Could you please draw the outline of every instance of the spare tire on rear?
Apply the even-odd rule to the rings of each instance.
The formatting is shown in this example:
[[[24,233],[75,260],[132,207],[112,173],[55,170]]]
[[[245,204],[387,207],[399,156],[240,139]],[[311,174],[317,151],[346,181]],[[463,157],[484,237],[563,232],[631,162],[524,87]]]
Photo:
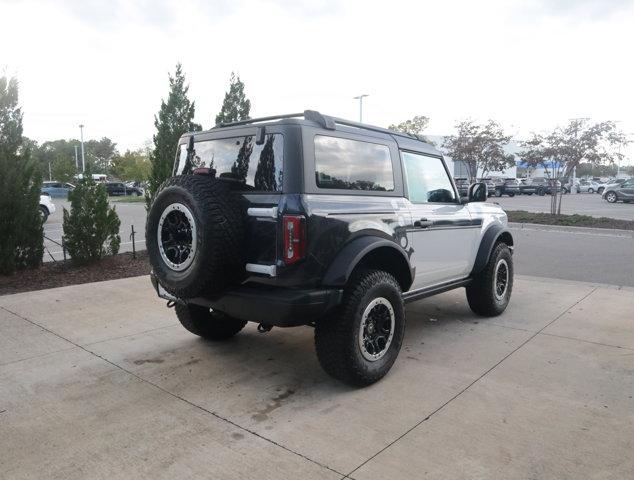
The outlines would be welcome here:
[[[243,245],[245,236],[245,217],[240,195],[233,191],[230,183],[205,175],[184,175],[168,179],[159,189],[149,211],[146,226],[146,244],[152,269],[159,282],[167,291],[180,298],[189,298],[221,291],[231,284],[238,282],[244,277]]]

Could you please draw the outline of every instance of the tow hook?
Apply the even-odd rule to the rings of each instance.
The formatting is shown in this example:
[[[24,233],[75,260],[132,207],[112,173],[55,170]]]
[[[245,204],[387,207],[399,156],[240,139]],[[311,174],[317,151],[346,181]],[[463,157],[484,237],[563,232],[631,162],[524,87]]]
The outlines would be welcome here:
[[[257,328],[258,332],[261,333],[266,333],[270,331],[273,327],[270,325],[260,323]]]

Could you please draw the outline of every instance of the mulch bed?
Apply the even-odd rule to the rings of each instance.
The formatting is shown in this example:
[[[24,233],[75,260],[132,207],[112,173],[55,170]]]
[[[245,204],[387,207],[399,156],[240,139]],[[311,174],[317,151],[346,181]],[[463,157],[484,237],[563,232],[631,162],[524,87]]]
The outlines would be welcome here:
[[[535,213],[519,210],[521,211],[506,211],[509,222],[522,223],[529,223],[549,225],[586,227],[611,229],[634,230],[634,221],[616,219],[605,217],[594,217],[576,214],[572,215],[552,215],[549,213]]]
[[[83,266],[75,266],[70,261],[62,262],[46,262],[39,268],[20,271],[11,276],[0,276],[0,295],[5,295],[17,293],[94,282],[131,277],[149,274],[150,268],[147,251],[137,252],[136,260],[131,253],[124,253],[113,256],[107,257],[94,264]]]

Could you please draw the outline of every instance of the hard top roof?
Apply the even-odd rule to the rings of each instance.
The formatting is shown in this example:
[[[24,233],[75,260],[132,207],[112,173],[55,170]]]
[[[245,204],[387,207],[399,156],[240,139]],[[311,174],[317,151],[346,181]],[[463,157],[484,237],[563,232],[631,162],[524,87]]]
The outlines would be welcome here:
[[[379,139],[393,139],[401,149],[417,151],[438,156],[443,154],[431,145],[411,135],[357,122],[324,115],[312,110],[307,110],[302,113],[289,114],[257,118],[225,124],[219,124],[211,129],[199,132],[188,132],[182,136],[181,141],[193,135],[195,136],[207,133],[242,129],[246,127],[264,127],[268,125],[281,125],[290,124],[311,126],[333,131],[361,134]]]

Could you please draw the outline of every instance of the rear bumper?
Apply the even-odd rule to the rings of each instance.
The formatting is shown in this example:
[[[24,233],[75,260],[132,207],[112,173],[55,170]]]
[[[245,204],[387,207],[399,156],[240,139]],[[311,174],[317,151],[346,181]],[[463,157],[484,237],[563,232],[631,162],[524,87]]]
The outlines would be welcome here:
[[[310,324],[341,303],[343,290],[330,288],[304,289],[279,288],[265,285],[240,285],[219,295],[187,299],[186,303],[206,306],[243,320],[279,327],[286,327]],[[160,297],[168,300],[182,301],[159,289],[158,280],[151,274],[152,284]]]

